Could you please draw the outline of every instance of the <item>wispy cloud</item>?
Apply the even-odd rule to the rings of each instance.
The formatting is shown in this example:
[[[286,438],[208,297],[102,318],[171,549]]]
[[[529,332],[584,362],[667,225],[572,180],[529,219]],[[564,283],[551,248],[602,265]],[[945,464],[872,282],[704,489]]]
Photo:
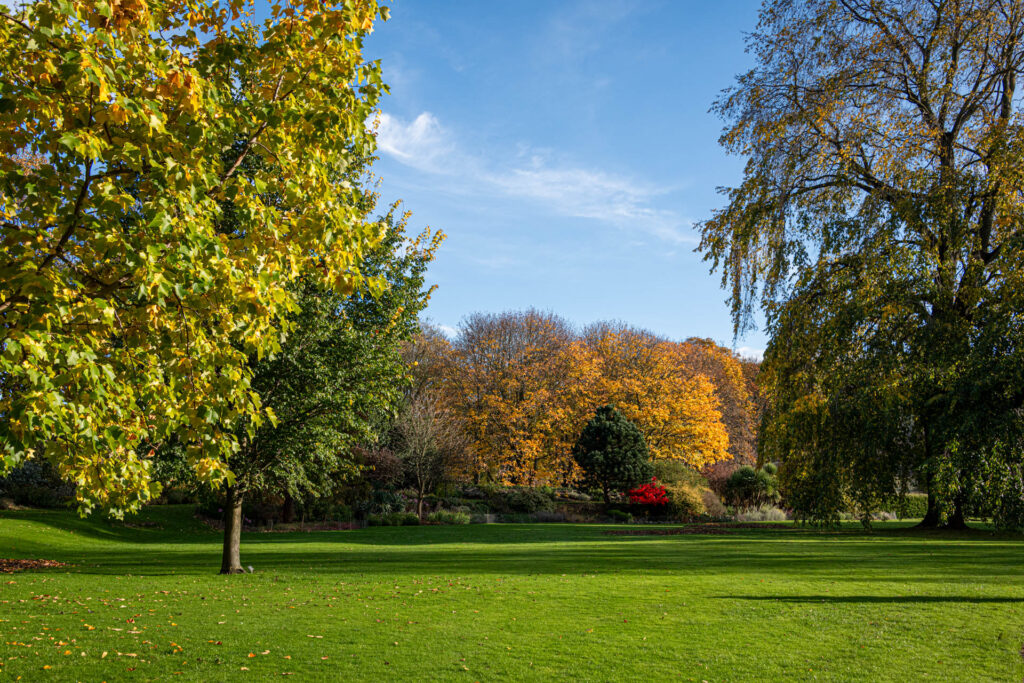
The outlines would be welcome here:
[[[504,163],[494,163],[466,153],[456,142],[456,138],[429,112],[423,112],[410,122],[386,113],[381,115],[377,138],[380,151],[405,165],[426,173],[449,176],[449,183],[463,192],[468,190],[528,200],[560,215],[601,221],[623,229],[639,231],[673,243],[691,243],[695,241],[689,230],[689,223],[675,212],[654,207],[655,198],[666,193],[667,189],[603,171],[550,162],[550,153],[532,153],[521,149]]]

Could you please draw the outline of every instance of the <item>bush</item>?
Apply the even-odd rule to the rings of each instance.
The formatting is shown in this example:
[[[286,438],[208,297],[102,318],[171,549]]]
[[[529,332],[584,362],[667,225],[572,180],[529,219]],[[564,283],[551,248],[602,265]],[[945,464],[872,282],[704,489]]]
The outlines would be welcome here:
[[[650,482],[644,484],[628,492],[630,503],[649,506],[667,505],[669,501],[665,487],[658,483],[656,477],[652,477]]]
[[[903,497],[903,499],[894,501],[894,505],[886,510],[897,514],[901,519],[912,518],[922,518],[927,514],[928,504],[928,498],[927,494],[919,493],[910,493]]]
[[[887,513],[899,519],[921,519],[927,514],[927,494],[921,493],[908,493],[904,497],[894,496],[886,498],[873,513],[873,517],[878,519],[881,514]],[[854,505],[847,511],[845,517],[841,512],[840,519],[846,521],[847,517],[858,521],[863,518],[863,513]]]
[[[633,521],[633,517],[631,513],[615,509],[607,511],[608,516],[615,522],[628,523]]]
[[[723,518],[728,515],[728,511],[716,493],[710,489],[702,492],[702,498],[705,508],[705,514],[714,518]]]
[[[773,522],[786,521],[788,517],[787,513],[783,510],[777,507],[770,505],[760,505],[760,506],[742,511],[736,514],[736,521],[741,522]]]
[[[676,483],[666,487],[671,503],[673,517],[683,519],[693,518],[705,515],[708,511],[704,501],[704,492],[711,493],[709,490],[700,488],[692,484],[686,483]]]
[[[556,497],[561,499],[587,502],[593,499],[591,496],[585,493],[572,489],[558,489],[556,492]]]
[[[372,514],[368,515],[367,520],[369,526],[412,526],[419,525],[420,521],[418,517],[415,513],[408,512],[393,512],[388,514]]]
[[[726,480],[724,493],[726,499],[729,503],[738,507],[751,507],[777,504],[781,498],[778,488],[777,476],[764,469],[756,469],[748,465],[744,465],[738,469]]]
[[[435,524],[454,525],[470,524],[471,517],[466,511],[441,510],[437,510],[429,514],[428,521]]]
[[[406,501],[400,494],[390,490],[380,489],[375,489],[371,493],[368,499],[361,501],[358,506],[359,511],[368,516],[370,515],[385,516],[392,513],[405,511]]]

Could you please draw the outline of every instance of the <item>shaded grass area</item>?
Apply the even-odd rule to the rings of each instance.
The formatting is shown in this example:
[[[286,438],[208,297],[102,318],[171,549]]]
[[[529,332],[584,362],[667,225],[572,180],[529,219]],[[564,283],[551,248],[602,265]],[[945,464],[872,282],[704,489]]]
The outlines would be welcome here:
[[[449,527],[383,527],[354,531],[243,535],[243,565],[254,565],[255,574],[218,577],[220,537],[192,518],[191,507],[151,508],[127,525],[79,518],[65,512],[25,511],[0,514],[0,557],[50,559],[72,564],[69,568],[0,576],[0,675],[27,680],[230,680],[290,674],[304,680],[645,680],[654,677],[678,680],[1020,680],[1024,673],[1020,651],[1024,636],[1024,546],[1019,537],[980,532],[951,535],[908,531],[903,524],[882,525],[877,533],[735,528],[730,535],[620,536],[603,533],[615,527],[600,525],[488,525]]]

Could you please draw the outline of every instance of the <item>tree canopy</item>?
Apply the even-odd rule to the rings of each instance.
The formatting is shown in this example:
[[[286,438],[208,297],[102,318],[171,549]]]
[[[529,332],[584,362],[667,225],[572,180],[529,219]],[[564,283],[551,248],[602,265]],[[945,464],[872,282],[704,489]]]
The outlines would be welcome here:
[[[299,279],[345,294],[371,284],[360,275],[360,258],[382,238],[382,225],[367,219],[368,191],[347,181],[347,172],[370,157],[376,141],[367,124],[384,89],[379,64],[363,61],[363,38],[388,11],[373,0],[271,2],[267,20],[256,24],[246,2],[94,1],[32,3],[20,10],[0,9],[0,373],[0,437],[3,468],[31,457],[46,456],[74,483],[82,510],[101,505],[116,511],[137,506],[153,495],[149,460],[138,446],[179,434],[200,477],[215,482],[229,475],[225,460],[237,450],[240,425],[258,426],[265,415],[251,383],[250,355],[262,356],[279,349],[278,322],[299,309]],[[255,153],[270,163],[239,171]],[[227,205],[231,207],[234,230],[222,230]]]
[[[727,205],[702,225],[702,248],[729,286],[737,331],[748,328],[755,303],[763,304],[771,337],[763,369],[768,405],[762,440],[767,455],[782,461],[781,475],[790,503],[814,519],[833,521],[848,500],[869,507],[882,496],[916,485],[928,488],[931,504],[928,523],[959,519],[983,479],[993,484],[996,472],[1014,471],[1019,495],[1021,441],[1019,413],[1024,393],[1020,372],[1019,318],[1007,310],[1024,292],[1022,233],[1021,100],[1016,88],[1024,63],[1024,9],[1018,2],[1000,0],[936,3],[901,0],[773,0],[764,4],[758,29],[748,39],[757,63],[715,105],[728,124],[721,143],[748,159],[741,184],[726,190]]]

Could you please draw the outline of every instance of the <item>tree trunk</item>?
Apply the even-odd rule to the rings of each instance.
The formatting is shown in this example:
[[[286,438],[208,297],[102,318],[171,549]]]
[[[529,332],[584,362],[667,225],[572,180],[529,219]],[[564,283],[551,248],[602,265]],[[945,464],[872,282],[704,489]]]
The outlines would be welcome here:
[[[221,574],[235,574],[244,573],[240,561],[240,536],[242,524],[242,494],[236,490],[234,486],[227,486],[224,514],[224,535],[223,544]]]
[[[933,475],[931,471],[931,459],[932,457],[930,435],[927,422],[924,422],[923,436],[925,453],[925,483],[927,490],[927,508],[925,517],[914,528],[923,529],[933,529],[938,528],[940,521],[940,515],[937,495],[935,493],[933,483]]]
[[[927,509],[926,514],[919,524],[914,528],[923,529],[934,529],[939,527],[940,519],[939,507],[937,498],[931,486],[930,478],[929,476],[928,487],[928,492]]]
[[[423,518],[423,495],[421,491],[417,498],[417,515],[421,521]]]
[[[282,508],[282,522],[287,523],[293,522],[295,518],[295,509],[294,500],[290,493],[286,492]]]
[[[966,523],[965,514],[966,504],[962,496],[957,496],[954,501],[954,510],[942,528],[953,530],[965,530],[970,529]]]

